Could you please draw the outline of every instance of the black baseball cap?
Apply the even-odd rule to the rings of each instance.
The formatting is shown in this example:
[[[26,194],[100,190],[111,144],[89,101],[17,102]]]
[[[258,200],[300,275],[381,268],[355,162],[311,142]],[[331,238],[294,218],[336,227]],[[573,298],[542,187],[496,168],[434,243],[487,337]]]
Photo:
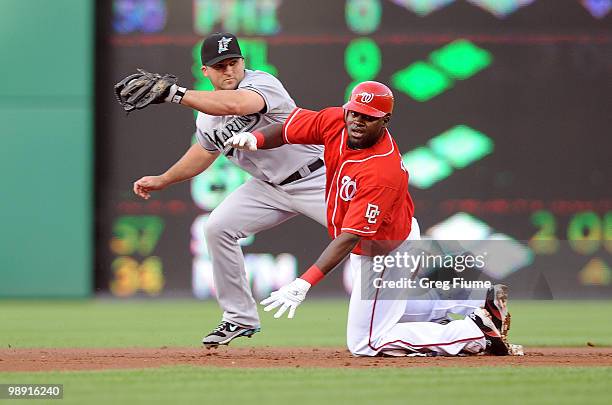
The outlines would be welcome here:
[[[225,33],[217,32],[204,39],[201,49],[201,55],[202,65],[211,66],[225,59],[231,58],[242,57],[241,50],[236,36],[230,33],[224,32]]]

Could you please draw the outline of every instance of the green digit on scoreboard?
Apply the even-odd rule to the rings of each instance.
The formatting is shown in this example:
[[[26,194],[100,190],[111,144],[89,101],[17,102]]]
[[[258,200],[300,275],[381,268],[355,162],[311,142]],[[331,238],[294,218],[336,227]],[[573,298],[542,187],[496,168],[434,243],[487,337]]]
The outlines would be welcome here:
[[[245,64],[246,68],[254,70],[260,70],[276,76],[278,75],[278,69],[274,66],[268,63],[267,57],[268,55],[268,46],[267,42],[263,40],[247,39],[242,39],[240,43],[242,53],[245,59]]]
[[[354,32],[361,34],[369,34],[375,31],[379,27],[382,13],[382,8],[379,0],[347,0],[345,10],[345,16],[348,27]]]
[[[554,215],[549,211],[541,210],[533,213],[531,216],[531,220],[532,224],[539,228],[538,232],[530,239],[529,244],[535,253],[543,255],[550,255],[559,251],[559,242],[556,236],[556,220]]]
[[[199,207],[210,212],[215,208],[232,192],[246,181],[250,176],[249,174],[231,162],[224,156],[219,156],[208,169],[191,180],[191,194],[194,201]]]
[[[163,273],[163,265],[160,258],[155,256],[148,257],[141,263],[131,257],[125,256],[119,256],[111,264],[112,271],[114,276],[109,285],[110,290],[115,296],[122,297],[128,297],[133,295],[140,291],[144,291],[147,295],[154,296],[159,295],[164,287],[165,281]]]
[[[139,254],[145,257],[153,252],[160,238],[164,228],[164,222],[160,217],[144,215],[145,216],[123,216],[118,218],[113,225],[113,230],[114,236],[111,242],[111,250],[118,255],[126,255]]]
[[[277,33],[280,29],[277,14],[278,5],[275,1],[265,0],[236,0],[230,1],[208,0],[194,0],[193,8],[194,12],[193,20],[195,32],[201,35],[207,35],[211,33],[216,25],[221,22],[222,31],[241,32],[250,35],[271,35]]]
[[[575,251],[586,256],[592,254],[598,250],[601,244],[602,236],[602,222],[599,216],[595,212],[589,211],[577,213],[570,221],[567,231],[567,237],[570,244]]]
[[[591,255],[598,251],[602,244],[608,252],[612,252],[612,212],[608,212],[601,218],[597,213],[590,211],[577,212],[570,220],[566,232],[568,242],[573,251],[583,255]],[[532,237],[529,243],[531,248],[538,254],[552,254],[557,252],[559,243],[556,236],[556,227],[557,221],[554,215],[550,211],[542,210],[533,213],[531,217],[531,223],[538,228],[538,232]]]
[[[345,100],[349,100],[351,91],[358,83],[363,81],[372,80],[376,77],[380,70],[382,62],[381,52],[376,42],[368,38],[360,38],[350,42],[345,51],[345,67],[347,72],[351,77],[353,81],[348,86],[345,93]]]
[[[226,6],[229,11],[224,22],[224,29],[231,32],[243,31],[248,34],[254,33],[257,31],[256,4],[254,1],[234,1]]]
[[[202,34],[210,33],[214,26],[221,16],[221,2],[209,0],[194,0],[194,8],[193,17],[194,29],[197,33]]]

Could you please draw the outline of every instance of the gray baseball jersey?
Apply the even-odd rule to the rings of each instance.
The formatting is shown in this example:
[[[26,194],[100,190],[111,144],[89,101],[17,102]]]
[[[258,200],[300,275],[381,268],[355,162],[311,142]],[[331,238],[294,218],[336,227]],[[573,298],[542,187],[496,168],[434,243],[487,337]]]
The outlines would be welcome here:
[[[318,145],[284,145],[278,148],[269,150],[245,151],[223,147],[224,142],[233,135],[245,131],[251,132],[257,129],[273,123],[283,123],[296,106],[293,100],[285,89],[280,81],[270,74],[260,71],[246,70],[244,79],[239,84],[238,89],[247,89],[256,92],[262,96],[266,104],[262,111],[244,116],[214,116],[199,112],[196,121],[197,130],[196,134],[198,142],[208,151],[224,153],[230,160],[256,178],[276,184],[281,182],[300,168],[312,162],[322,155],[323,147]]]

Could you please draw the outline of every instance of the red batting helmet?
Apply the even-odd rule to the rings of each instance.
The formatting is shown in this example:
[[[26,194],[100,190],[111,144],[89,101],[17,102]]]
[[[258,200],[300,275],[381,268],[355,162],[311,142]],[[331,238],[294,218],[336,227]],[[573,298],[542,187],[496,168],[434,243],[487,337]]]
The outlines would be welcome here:
[[[374,81],[366,81],[357,85],[352,91],[349,102],[343,105],[344,109],[358,112],[367,115],[380,118],[386,115],[392,113],[394,102],[394,98],[390,89],[384,84]]]

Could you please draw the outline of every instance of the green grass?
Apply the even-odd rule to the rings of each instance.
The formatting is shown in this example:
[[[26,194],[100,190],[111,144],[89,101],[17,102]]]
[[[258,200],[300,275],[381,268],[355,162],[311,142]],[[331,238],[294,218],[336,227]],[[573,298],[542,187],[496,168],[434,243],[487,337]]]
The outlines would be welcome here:
[[[0,301],[0,347],[129,347],[190,346],[198,346],[202,336],[213,328],[219,322],[221,313],[215,303],[190,300],[123,301],[113,300],[93,300],[89,301]],[[510,303],[513,320],[510,336],[512,341],[531,346],[584,346],[587,341],[597,345],[612,346],[612,301],[519,301]],[[299,308],[294,319],[273,319],[271,314],[261,311],[263,332],[252,339],[244,339],[233,342],[235,346],[269,345],[274,346],[344,346],[348,300],[309,300]]]
[[[166,367],[157,369],[90,372],[0,373],[0,383],[48,383],[64,384],[64,403],[84,404],[103,403],[140,403],[275,404],[385,404],[413,403],[476,404],[482,403],[507,404],[572,404],[586,401],[590,404],[608,404],[612,391],[608,383],[612,378],[612,368],[441,368],[407,369],[245,369],[239,370],[185,367]]]
[[[154,369],[71,372],[0,373],[0,383],[64,383],[64,403],[203,403],[285,405],[343,403],[357,404],[428,403],[476,404],[485,402],[535,404],[589,403],[609,403],[612,391],[608,383],[612,378],[612,367],[572,368],[483,367],[479,368],[365,369],[232,369],[179,366]],[[199,346],[200,338],[220,321],[220,311],[215,303],[188,300],[93,300],[83,301],[0,301],[0,347],[124,347]],[[612,345],[612,301],[527,301],[510,303],[513,316],[511,335],[513,341],[532,346],[584,346],[587,341],[600,345]],[[348,300],[311,300],[300,307],[294,320],[274,320],[271,314],[261,313],[264,332],[251,339],[236,340],[234,346],[262,345],[279,346],[344,346]]]

